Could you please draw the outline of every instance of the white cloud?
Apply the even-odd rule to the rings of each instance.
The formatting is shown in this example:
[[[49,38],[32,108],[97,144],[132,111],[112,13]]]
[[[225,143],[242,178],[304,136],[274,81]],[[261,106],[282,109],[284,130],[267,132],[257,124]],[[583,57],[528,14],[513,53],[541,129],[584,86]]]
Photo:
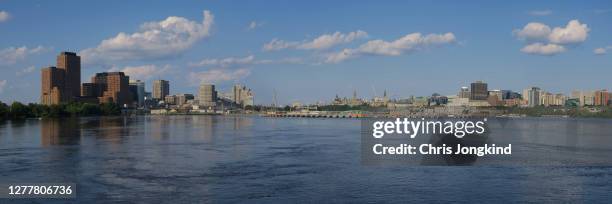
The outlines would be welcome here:
[[[273,40],[268,43],[264,44],[263,49],[265,51],[273,51],[285,49],[299,45],[299,42],[289,42],[281,40],[274,38]]]
[[[41,46],[40,46],[33,48],[29,48],[25,46],[21,46],[23,47],[11,47],[0,50],[0,65],[9,65],[14,64],[19,61],[26,59],[29,55],[36,54],[38,54],[47,50],[48,49]]]
[[[290,48],[308,50],[318,50],[327,49],[337,45],[351,42],[355,40],[368,37],[367,32],[359,30],[347,33],[336,32],[331,34],[324,34],[312,40],[299,42],[295,41],[285,41],[276,39],[276,38],[271,41],[263,46],[263,50],[268,51],[272,51],[286,49]]]
[[[111,38],[104,40],[96,47],[83,50],[80,54],[86,63],[91,63],[112,61],[135,60],[151,59],[168,57],[177,55],[181,52],[191,47],[200,40],[211,35],[211,28],[214,22],[214,16],[206,9],[203,13],[203,18],[202,22],[191,21],[183,17],[171,16],[162,21],[145,23],[141,26],[139,31],[131,34],[122,32]]]
[[[554,44],[533,43],[526,46],[521,49],[522,52],[529,54],[542,55],[551,56],[566,51],[566,50],[563,46],[555,44]]]
[[[214,58],[210,58],[204,59],[199,62],[189,64],[190,66],[195,67],[213,66],[226,67],[234,65],[242,65],[253,64],[256,58],[252,55],[248,55],[250,56],[242,57],[243,58],[235,57],[230,57],[218,59]]]
[[[250,75],[250,70],[245,68],[233,70],[223,69],[214,69],[201,72],[191,72],[188,77],[188,81],[194,86],[204,83],[210,83],[214,84],[226,81],[235,81],[243,78]]]
[[[162,76],[168,72],[171,68],[170,65],[166,65],[162,67],[158,67],[157,65],[143,65],[141,66],[127,66],[121,69],[120,69],[116,67],[111,68],[109,71],[118,71],[123,72],[132,79],[141,80],[148,80],[152,78]]]
[[[587,38],[590,30],[586,24],[582,24],[577,20],[570,20],[565,27],[556,27],[552,29],[549,26],[542,23],[534,22],[529,23],[521,29],[516,29],[513,33],[517,38],[527,40],[529,44],[521,49],[521,51],[528,54],[545,55],[549,56],[564,52],[567,50],[565,46],[566,45],[578,44],[584,42]]]
[[[542,23],[536,22],[531,22],[524,26],[523,29],[518,29],[514,31],[514,33],[517,37],[521,39],[534,40],[543,40],[547,39],[551,32],[551,28],[549,26]]]
[[[0,93],[4,93],[3,92],[6,86],[7,82],[7,80],[0,80]]]
[[[298,49],[307,49],[305,50],[314,49],[327,49],[336,45],[341,44],[348,43],[353,41],[357,39],[364,38],[368,37],[368,34],[363,31],[360,30],[346,34],[338,32],[331,34],[324,34],[309,42],[306,42],[298,46]]]
[[[533,22],[529,23],[523,28],[514,30],[514,34],[520,39],[524,39],[533,41],[548,42],[556,44],[573,44],[580,43],[584,42],[587,38],[590,30],[586,24],[582,24],[577,20],[572,20],[564,27],[556,27],[552,29],[547,25],[537,22]]]
[[[30,73],[36,70],[36,67],[34,66],[30,66],[22,70],[17,71],[16,74],[18,76],[22,76],[26,74]]]
[[[198,62],[189,63],[189,66],[194,67],[208,67],[206,66],[224,68],[231,67],[248,65],[267,64],[295,64],[302,63],[302,58],[285,58],[277,60],[267,59],[256,59],[254,55],[248,55],[250,56],[240,57],[214,58],[210,58],[204,59]]]
[[[608,53],[606,52],[608,51],[604,48],[597,48],[593,50],[594,54],[601,55]]]
[[[0,22],[4,22],[9,20],[11,17],[9,13],[5,11],[0,11]]]
[[[374,55],[397,56],[406,52],[415,51],[424,48],[441,45],[450,44],[456,42],[456,38],[454,34],[449,32],[444,34],[429,34],[424,36],[420,33],[414,33],[406,35],[398,39],[393,41],[375,40],[369,41],[354,49],[345,49],[339,52],[328,54],[325,60],[326,63],[338,63],[348,59],[364,55]]]
[[[529,14],[535,16],[547,16],[552,14],[553,12],[550,10],[532,10],[534,11],[530,11]]]
[[[599,55],[603,55],[607,54],[607,51],[612,49],[612,46],[606,46],[608,47],[603,47],[597,48],[593,50],[594,54]]]
[[[561,27],[555,27],[550,34],[548,38],[549,38],[550,42],[558,44],[571,44],[580,43],[584,42],[587,38],[590,30],[586,24],[582,24],[577,20],[571,20],[566,26],[565,28]]]
[[[263,23],[254,21],[251,21],[247,27],[247,30],[253,30],[259,27],[263,26]]]

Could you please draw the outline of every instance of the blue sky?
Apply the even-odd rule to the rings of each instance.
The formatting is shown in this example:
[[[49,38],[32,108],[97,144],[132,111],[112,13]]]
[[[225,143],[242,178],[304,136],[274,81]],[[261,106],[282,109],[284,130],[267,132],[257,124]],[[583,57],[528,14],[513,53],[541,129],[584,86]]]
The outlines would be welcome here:
[[[133,78],[145,80],[149,91],[153,79],[170,79],[172,93],[196,93],[198,83],[215,83],[220,91],[228,91],[233,83],[245,84],[254,90],[257,104],[270,104],[275,89],[280,103],[330,101],[335,95],[350,96],[355,88],[360,96],[369,98],[386,90],[394,97],[429,95],[435,92],[450,96],[474,80],[485,80],[491,89],[510,89],[518,91],[528,86],[535,85],[552,92],[568,93],[572,90],[612,89],[612,3],[604,1],[521,1],[510,3],[483,1],[350,1],[182,1],[178,2],[160,1],[0,1],[0,101],[38,102],[40,93],[40,68],[55,64],[55,56],[63,50],[77,52],[83,57],[82,81],[88,81],[94,73],[106,71],[125,71]]]

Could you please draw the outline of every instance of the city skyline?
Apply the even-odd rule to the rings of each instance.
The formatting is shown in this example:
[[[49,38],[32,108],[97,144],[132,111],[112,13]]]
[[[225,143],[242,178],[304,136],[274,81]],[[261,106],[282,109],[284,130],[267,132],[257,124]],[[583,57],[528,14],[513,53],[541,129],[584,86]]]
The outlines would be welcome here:
[[[300,2],[292,3],[278,2],[263,6],[256,3],[206,2],[153,3],[142,9],[136,1],[123,6],[97,2],[92,5],[76,2],[64,7],[47,2],[9,2],[0,7],[9,17],[0,22],[3,40],[0,44],[0,101],[38,102],[40,97],[27,93],[40,92],[40,86],[28,81],[40,81],[40,69],[51,65],[57,53],[64,50],[77,52],[83,59],[81,81],[85,82],[96,73],[111,71],[123,71],[132,79],[145,81],[147,91],[151,91],[154,79],[170,80],[170,93],[197,93],[201,82],[214,83],[217,90],[231,90],[235,83],[246,84],[258,94],[256,104],[272,104],[274,92],[278,93],[279,103],[329,101],[337,94],[349,97],[355,89],[362,98],[372,98],[387,90],[392,98],[430,95],[438,92],[443,95],[456,94],[460,88],[478,80],[487,81],[489,89],[509,89],[519,92],[527,87],[536,86],[554,93],[569,95],[574,90],[590,90],[611,89],[612,61],[607,51],[612,43],[612,28],[606,23],[611,14],[612,4],[605,1],[584,5],[579,2],[565,2],[561,6],[552,2],[520,3],[511,6],[479,1],[439,5],[426,2],[399,3],[394,5],[369,2],[344,5],[340,2]],[[161,31],[166,40],[161,40],[149,31]],[[93,6],[101,9],[93,11],[87,10]],[[140,38],[147,33],[152,38]],[[139,13],[130,13],[134,9],[139,9]],[[166,25],[185,26],[171,28]],[[486,14],[495,15],[485,19]]]

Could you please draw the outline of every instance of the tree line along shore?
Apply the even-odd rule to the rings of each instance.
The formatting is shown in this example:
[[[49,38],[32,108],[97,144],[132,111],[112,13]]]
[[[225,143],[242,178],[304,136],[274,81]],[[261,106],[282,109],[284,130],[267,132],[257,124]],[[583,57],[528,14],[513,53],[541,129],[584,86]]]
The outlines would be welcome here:
[[[121,114],[121,110],[120,106],[114,103],[93,104],[89,103],[70,103],[55,105],[45,105],[33,103],[25,104],[18,102],[14,102],[9,105],[0,101],[0,120],[16,120],[30,118],[57,118],[62,117],[85,116],[106,116],[119,115]]]
[[[122,109],[118,104],[112,103],[104,103],[100,104],[84,103],[75,102],[56,105],[45,105],[34,103],[25,104],[20,102],[14,102],[9,105],[0,101],[0,120],[17,120],[29,118],[54,118],[67,117],[90,116],[114,116],[122,114]],[[612,118],[612,107],[550,107],[539,106],[535,107],[493,107],[506,114],[511,114],[522,115],[531,117],[554,116],[562,116],[582,118]],[[320,111],[345,111],[356,110],[374,112],[385,112],[384,108],[376,107],[370,107],[365,105],[359,106],[337,105],[327,105],[316,108]],[[268,109],[260,106],[244,108],[247,110],[258,112]],[[277,107],[276,109],[282,111],[288,111],[292,108],[287,107]]]

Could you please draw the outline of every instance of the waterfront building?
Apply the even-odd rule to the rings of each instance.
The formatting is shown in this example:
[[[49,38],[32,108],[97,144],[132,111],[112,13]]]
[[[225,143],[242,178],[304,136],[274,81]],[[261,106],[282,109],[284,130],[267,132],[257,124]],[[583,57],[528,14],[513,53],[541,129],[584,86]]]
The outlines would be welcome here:
[[[503,104],[503,100],[501,100],[499,96],[501,96],[501,94],[497,95],[489,95],[488,100],[487,98],[487,102],[488,102],[490,106],[502,106]]]
[[[41,78],[41,103],[45,105],[54,105],[59,104],[65,101],[64,98],[64,88],[65,80],[64,82],[65,73],[64,71],[55,67],[48,67],[41,70],[42,75]]]
[[[399,109],[407,109],[412,106],[413,106],[412,100],[410,99],[401,99],[397,100],[392,100],[387,104],[387,108],[390,109],[394,110]]]
[[[174,95],[167,95],[166,97],[165,95],[163,102],[164,100],[165,104],[170,105],[176,105],[176,96]]]
[[[594,92],[594,105],[597,106],[607,106],[609,101],[610,100],[608,91],[606,90],[598,90]]]
[[[560,93],[556,94],[555,95],[555,99],[553,104],[556,106],[563,106],[567,103],[566,102],[569,98],[566,96]]]
[[[448,97],[444,96],[439,95],[441,94],[435,93],[429,98],[429,105],[444,105],[448,103]]]
[[[348,102],[348,105],[351,106],[359,106],[365,104],[364,100],[361,100],[363,99],[357,97],[357,92],[355,89],[353,92],[353,95]],[[425,99],[425,104],[427,104],[427,99]]]
[[[252,91],[245,86],[239,85],[241,84],[235,84],[232,89],[231,98],[233,102],[242,107],[251,106],[255,105],[254,104],[254,95]]]
[[[383,97],[374,97],[371,102],[370,105],[376,107],[382,107],[387,106],[387,104],[389,101],[389,99],[387,95],[387,91],[385,90],[383,94]]]
[[[185,104],[190,100],[194,100],[194,95],[192,94],[178,94],[173,96],[175,96],[175,105],[181,106]]]
[[[501,90],[490,90],[492,91],[488,91],[489,97],[493,96],[493,97],[497,98],[498,101],[502,101],[503,99],[503,94]]]
[[[163,80],[154,80],[153,85],[152,95],[153,99],[160,100],[164,100],[164,99],[168,94],[169,96],[169,81]]]
[[[592,91],[579,91],[578,93],[578,97],[580,104],[580,106],[590,106],[594,105],[595,97],[595,93]]]
[[[110,102],[115,103],[123,107],[131,106],[132,98],[129,91],[129,77],[122,72],[103,72],[101,73],[97,73],[93,78],[92,76],[91,82],[97,91],[97,96],[100,103],[106,103]]]
[[[155,102],[152,97],[152,93],[150,92],[146,92],[145,90],[145,100],[144,107],[147,108],[155,105]]]
[[[529,107],[533,107],[541,105],[540,103],[540,99],[541,89],[537,87],[531,87],[527,89],[527,104]]]
[[[577,98],[569,98],[567,101],[566,99],[565,106],[572,107],[579,107],[580,105],[579,99]]]
[[[469,98],[462,97],[458,96],[449,96],[447,106],[456,107],[465,107],[469,106]]]
[[[511,99],[521,98],[521,94],[518,93],[511,90],[504,90],[500,91],[502,92],[502,100]]]
[[[471,90],[470,95],[470,99],[473,100],[487,100],[488,98],[488,90],[487,83],[485,83],[481,81],[477,81],[473,83],[471,83],[470,90]]]
[[[509,99],[504,99],[503,102],[504,106],[511,107],[519,106],[523,105],[523,100],[522,100],[519,98],[513,98]]]
[[[554,94],[547,92],[543,92],[542,90],[542,93],[539,98],[540,98],[540,104],[547,107],[550,106],[564,106],[567,99],[567,97],[562,94]]]
[[[83,83],[81,86],[81,97],[97,97],[98,93],[97,86],[93,83]]]
[[[81,94],[81,88],[80,90],[81,82],[81,71],[80,56],[77,56],[76,53],[70,52],[61,52],[57,57],[56,63],[57,69],[63,70],[65,72],[64,81],[64,90],[63,92],[67,101],[77,101]]]
[[[217,93],[215,89],[215,85],[211,84],[201,84],[199,88],[199,92],[198,97],[199,105],[205,107],[214,107],[216,106],[217,98]]]
[[[459,90],[458,97],[461,98],[470,98],[470,91],[468,87],[461,87],[460,92]]]
[[[79,100],[81,95],[80,80],[80,57],[71,52],[62,52],[57,56],[56,63],[56,67],[49,67],[41,69],[41,103],[47,105],[57,104]]]
[[[129,82],[129,86],[130,92],[132,96],[132,100],[137,103],[137,106],[140,107],[144,106],[145,100],[145,82],[138,80],[130,80]]]
[[[429,99],[426,97],[418,96],[420,97],[412,97],[411,96],[412,106],[419,107],[424,107],[429,105]]]

